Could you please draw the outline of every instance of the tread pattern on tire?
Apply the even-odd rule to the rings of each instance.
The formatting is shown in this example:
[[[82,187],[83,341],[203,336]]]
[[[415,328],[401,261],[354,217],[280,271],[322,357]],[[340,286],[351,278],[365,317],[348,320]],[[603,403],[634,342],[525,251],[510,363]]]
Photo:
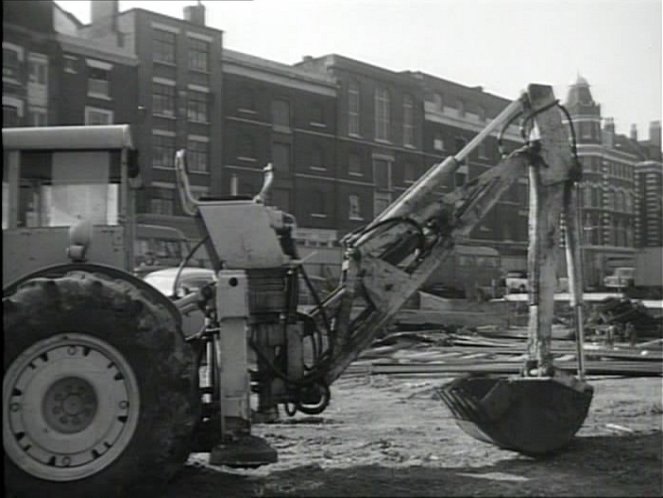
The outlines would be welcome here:
[[[35,342],[63,332],[86,333],[102,339],[117,348],[129,362],[138,381],[141,403],[138,426],[132,440],[117,460],[97,474],[78,481],[53,482],[37,479],[20,470],[5,454],[4,461],[6,489],[19,497],[44,496],[126,496],[126,490],[137,486],[149,489],[168,480],[179,469],[188,456],[191,434],[199,418],[200,404],[197,368],[193,349],[185,342],[176,317],[157,297],[137,288],[128,281],[97,273],[75,271],[58,278],[36,278],[21,285],[13,295],[3,298],[4,372],[19,354]]]

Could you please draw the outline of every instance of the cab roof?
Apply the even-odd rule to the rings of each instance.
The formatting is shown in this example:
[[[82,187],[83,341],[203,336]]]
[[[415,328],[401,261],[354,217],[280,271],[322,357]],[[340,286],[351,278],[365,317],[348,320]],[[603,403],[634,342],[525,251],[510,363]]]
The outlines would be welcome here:
[[[72,126],[38,127],[2,128],[2,135],[3,149],[8,150],[81,150],[134,148],[129,125],[124,124],[118,125]]]

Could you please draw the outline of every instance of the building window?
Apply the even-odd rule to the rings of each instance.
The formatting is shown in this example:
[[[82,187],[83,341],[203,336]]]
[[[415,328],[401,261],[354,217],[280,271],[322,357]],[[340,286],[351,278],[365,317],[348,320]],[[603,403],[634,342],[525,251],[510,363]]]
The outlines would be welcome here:
[[[242,111],[249,112],[255,112],[255,102],[254,91],[251,89],[241,89],[239,97],[239,105],[238,109]]]
[[[388,91],[383,88],[377,88],[375,92],[375,138],[378,140],[388,140],[389,136],[390,116],[389,112],[390,108],[390,99]]]
[[[6,78],[12,79],[18,81],[20,80],[20,69],[23,53],[20,47],[4,43],[3,44],[3,79]]]
[[[414,107],[413,98],[409,95],[405,95],[404,99],[403,108],[403,123],[404,141],[404,145],[409,146],[414,146]]]
[[[238,141],[238,158],[244,160],[255,161],[255,150],[253,138],[247,135],[242,135]]]
[[[465,116],[465,103],[462,99],[458,99],[458,115],[461,117]]]
[[[312,191],[311,217],[316,218],[327,218],[326,210],[325,193],[318,189]]]
[[[415,164],[409,162],[404,164],[404,182],[407,183],[414,183],[414,182],[417,178],[417,170]]]
[[[441,112],[444,108],[444,100],[442,94],[436,92],[433,96],[434,105],[436,110]]]
[[[208,142],[189,139],[187,143],[187,165],[190,172],[205,173],[209,172],[208,165],[208,155],[209,146]]]
[[[150,212],[154,214],[167,215],[174,215],[174,192],[172,189],[160,188],[152,188],[152,196],[150,200]]]
[[[348,198],[349,204],[349,219],[352,220],[362,221],[363,219],[361,213],[360,196],[352,193]]]
[[[3,121],[2,123],[3,127],[12,127],[19,126],[20,122],[20,115],[18,106],[6,104],[3,101]]]
[[[75,74],[79,71],[77,71],[78,58],[74,56],[64,55],[63,68],[66,73]]]
[[[310,168],[313,170],[323,171],[326,170],[324,163],[324,154],[322,148],[318,146],[314,146],[311,151],[311,159]]]
[[[202,122],[204,123],[208,122],[208,98],[207,93],[189,90],[188,95],[188,101],[187,112],[188,120],[194,122]]]
[[[477,114],[479,118],[481,121],[485,121],[486,119],[486,113],[485,109],[481,106],[478,106],[477,109]]]
[[[288,101],[279,99],[272,102],[272,122],[275,127],[290,128],[290,105]]]
[[[173,117],[175,116],[175,88],[173,85],[169,85],[157,83],[152,83],[152,110],[153,114],[158,115]]]
[[[97,108],[86,106],[85,109],[85,125],[107,125],[113,123],[113,112],[112,110]]]
[[[28,82],[36,84],[46,86],[47,84],[47,78],[48,64],[47,60],[45,56],[41,56],[37,54],[30,54],[29,61],[29,71]]]
[[[444,145],[444,141],[441,133],[436,133],[433,140],[433,146],[434,150],[439,151],[444,151],[445,149]]]
[[[175,55],[176,53],[175,49],[176,43],[176,34],[167,31],[155,29],[154,34],[153,61],[171,64],[175,64],[176,59]]]
[[[272,152],[273,160],[273,166],[277,172],[285,172],[290,171],[291,167],[290,160],[291,162],[290,151],[290,145],[283,143],[274,143]]]
[[[189,45],[188,52],[189,68],[191,70],[208,73],[209,71],[209,43],[193,38],[188,38]]]
[[[601,207],[601,191],[600,187],[596,187],[592,188],[592,199],[591,203],[592,207]]]
[[[88,95],[93,96],[110,97],[109,71],[95,67],[88,67]]]
[[[43,108],[33,107],[29,107],[29,122],[30,126],[34,126],[36,127],[43,126],[47,126],[47,110]]]
[[[320,125],[324,126],[324,110],[322,105],[318,103],[314,103],[311,107],[311,119],[310,123],[316,125]]]
[[[174,168],[175,142],[175,137],[162,135],[153,135],[152,138],[153,143],[152,154],[152,163],[153,167],[162,168]]]
[[[355,176],[362,176],[361,158],[358,154],[350,153],[348,157],[348,174]]]
[[[350,82],[348,89],[348,133],[351,135],[360,135],[360,90],[358,82]]]
[[[373,159],[374,182],[376,189],[383,191],[391,191],[391,161],[384,159]]]

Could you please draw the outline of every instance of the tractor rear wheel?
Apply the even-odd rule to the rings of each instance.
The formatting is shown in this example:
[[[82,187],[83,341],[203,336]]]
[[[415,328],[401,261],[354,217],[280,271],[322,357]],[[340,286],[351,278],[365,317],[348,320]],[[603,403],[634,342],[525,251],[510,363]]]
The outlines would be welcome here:
[[[14,294],[3,298],[4,369],[3,390],[3,433],[5,485],[9,494],[17,497],[66,496],[128,496],[129,490],[154,490],[176,472],[189,454],[190,437],[199,415],[198,381],[194,355],[178,327],[176,316],[155,297],[124,280],[83,272],[73,272],[58,278],[35,278],[20,286]]]

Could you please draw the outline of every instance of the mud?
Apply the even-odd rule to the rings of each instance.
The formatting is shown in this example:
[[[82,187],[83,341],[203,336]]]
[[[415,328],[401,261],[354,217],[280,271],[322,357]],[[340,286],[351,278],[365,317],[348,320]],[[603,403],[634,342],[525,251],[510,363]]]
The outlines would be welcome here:
[[[340,379],[333,387],[333,401],[327,411],[316,417],[299,415],[277,423],[254,426],[254,433],[264,436],[279,452],[279,463],[253,470],[208,467],[206,454],[192,454],[187,465],[161,496],[168,498],[198,497],[303,496],[630,496],[663,496],[662,467],[662,378],[634,379],[590,379],[595,395],[586,421],[571,445],[561,452],[543,459],[535,459],[497,448],[470,438],[457,427],[448,410],[436,397],[433,388],[446,380],[409,380],[390,377]]]

